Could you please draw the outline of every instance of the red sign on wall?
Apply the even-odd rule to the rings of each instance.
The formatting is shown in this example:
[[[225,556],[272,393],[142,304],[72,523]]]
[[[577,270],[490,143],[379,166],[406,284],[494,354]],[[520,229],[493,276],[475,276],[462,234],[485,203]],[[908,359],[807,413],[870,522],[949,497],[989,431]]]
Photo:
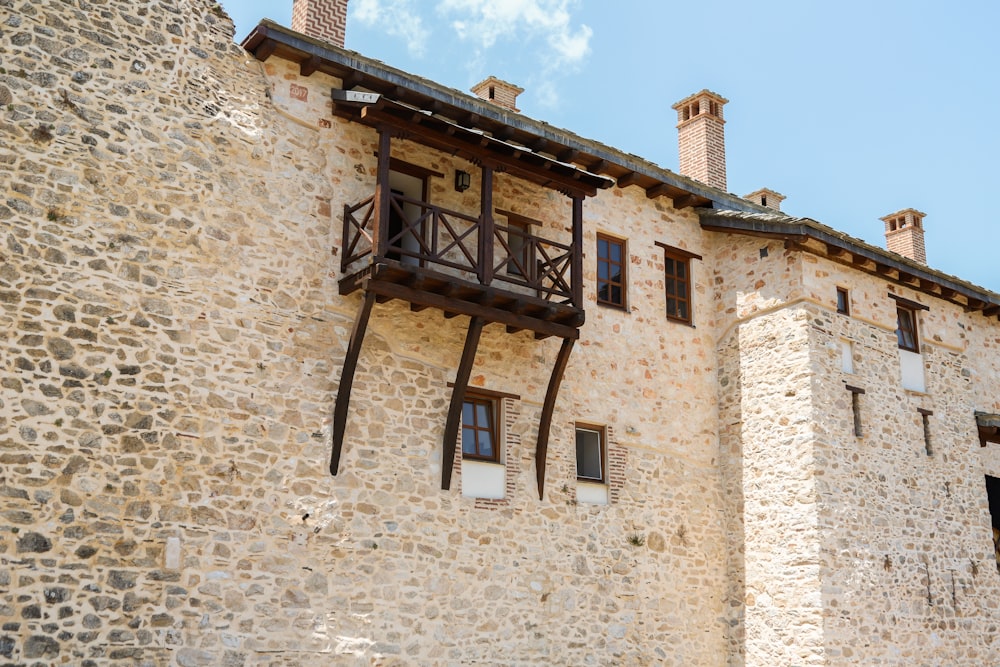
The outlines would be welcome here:
[[[300,101],[306,102],[308,98],[308,90],[306,87],[302,86],[292,83],[290,86],[290,94],[291,98]]]

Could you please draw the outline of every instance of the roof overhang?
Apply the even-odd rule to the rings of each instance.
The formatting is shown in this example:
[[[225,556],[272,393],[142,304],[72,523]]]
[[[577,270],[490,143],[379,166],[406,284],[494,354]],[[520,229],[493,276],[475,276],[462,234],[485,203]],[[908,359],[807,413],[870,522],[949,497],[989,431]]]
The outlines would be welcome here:
[[[669,197],[676,208],[695,207],[723,208],[752,212],[764,210],[759,206],[738,197],[677,174],[635,156],[491,104],[476,97],[440,85],[297,32],[265,18],[241,44],[261,62],[275,56],[297,64],[303,77],[321,72],[341,80],[341,89],[371,91],[411,110],[457,126],[514,147],[524,155],[530,152],[551,162],[572,165],[580,171],[614,180],[617,187],[635,186],[643,189],[648,198]]]
[[[969,311],[978,311],[989,317],[1000,315],[1000,295],[930,268],[889,251],[876,247],[807,218],[795,218],[777,213],[766,214],[706,209],[698,209],[702,228],[710,231],[742,234],[784,241],[786,247],[811,253],[910,288],[957,304]]]
[[[564,163],[522,146],[495,138],[473,128],[466,127],[432,112],[390,99],[380,93],[363,93],[334,89],[331,93],[336,115],[390,132],[396,135],[479,163],[491,165],[513,175],[572,196],[593,196],[597,190],[614,186],[614,180],[581,169],[572,164]]]
[[[989,442],[1000,443],[1000,414],[995,414],[980,412],[975,413],[981,446],[985,447]]]

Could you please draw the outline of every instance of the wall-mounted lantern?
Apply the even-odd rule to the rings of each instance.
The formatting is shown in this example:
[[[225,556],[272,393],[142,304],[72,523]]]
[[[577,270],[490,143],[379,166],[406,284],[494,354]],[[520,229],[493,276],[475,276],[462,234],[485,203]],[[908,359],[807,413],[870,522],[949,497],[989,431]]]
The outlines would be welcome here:
[[[471,181],[470,173],[460,170],[456,170],[455,175],[455,189],[459,192],[463,192],[470,188]]]

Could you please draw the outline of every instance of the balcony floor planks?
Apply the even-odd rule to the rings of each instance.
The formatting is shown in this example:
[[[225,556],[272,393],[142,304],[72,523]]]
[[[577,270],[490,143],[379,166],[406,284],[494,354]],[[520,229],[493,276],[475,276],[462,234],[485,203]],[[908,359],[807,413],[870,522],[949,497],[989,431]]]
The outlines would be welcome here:
[[[453,276],[419,267],[403,265],[390,261],[372,265],[339,281],[340,294],[349,294],[362,288],[376,295],[380,302],[398,298],[419,309],[431,307],[441,310],[447,316],[464,315],[483,318],[486,322],[504,324],[509,331],[530,330],[540,337],[553,336],[564,338],[577,339],[584,320],[583,310],[566,304],[551,303],[540,298],[492,286],[486,286],[461,280]]]

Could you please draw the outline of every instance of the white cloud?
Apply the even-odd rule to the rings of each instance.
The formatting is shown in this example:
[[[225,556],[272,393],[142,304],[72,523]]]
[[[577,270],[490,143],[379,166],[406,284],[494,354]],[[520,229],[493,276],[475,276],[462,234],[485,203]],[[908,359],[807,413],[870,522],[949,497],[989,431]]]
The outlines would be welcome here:
[[[516,38],[522,42],[531,39],[542,39],[547,45],[552,57],[549,63],[550,67],[573,65],[582,61],[589,52],[589,42],[593,32],[587,25],[572,26],[570,9],[578,0],[439,0],[438,11],[449,16],[460,15],[450,23],[461,39],[476,43],[482,49],[490,49],[499,39]]]
[[[356,0],[350,3],[351,17],[368,26],[377,26],[387,34],[404,40],[410,53],[420,58],[425,52],[429,34],[416,10],[412,0]]]

